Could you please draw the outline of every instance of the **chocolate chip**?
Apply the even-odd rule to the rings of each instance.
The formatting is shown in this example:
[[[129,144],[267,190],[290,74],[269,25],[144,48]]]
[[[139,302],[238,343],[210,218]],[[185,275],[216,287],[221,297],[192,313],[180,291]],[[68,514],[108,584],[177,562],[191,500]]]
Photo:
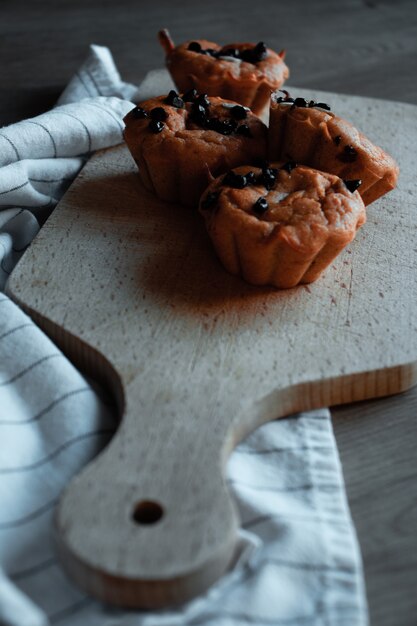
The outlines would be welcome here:
[[[195,101],[198,96],[198,93],[196,89],[191,89],[184,93],[182,98],[184,101],[185,102],[191,102]]]
[[[276,97],[276,102],[279,103],[294,103],[294,98],[290,97],[278,97],[277,99]]]
[[[340,143],[342,138],[340,135],[333,137],[333,141],[337,147]]]
[[[256,176],[254,172],[252,170],[245,175],[247,180],[247,184],[249,185],[253,185],[256,184]]]
[[[132,114],[134,118],[139,119],[143,119],[148,117],[148,115],[147,111],[142,108],[138,106],[133,109],[132,110]]]
[[[205,126],[208,130],[212,130],[218,132],[219,124],[220,120],[218,118],[212,117],[207,119],[206,118],[206,122]]]
[[[266,160],[262,158],[256,158],[255,160],[254,158],[253,164],[263,170],[269,168],[269,162]]]
[[[278,170],[274,168],[263,168],[261,175],[257,179],[257,183],[265,186],[268,190],[272,189],[272,188],[275,183],[278,172]]]
[[[173,90],[171,90],[168,95],[165,99],[164,102],[167,104],[176,108],[183,108],[184,106],[184,102],[182,98]]]
[[[154,107],[150,112],[150,116],[152,120],[159,121],[164,121],[168,118],[168,114],[164,108],[160,107]]]
[[[161,121],[156,120],[152,119],[149,124],[149,127],[152,132],[156,134],[161,132],[164,128],[165,126],[163,122]]]
[[[204,199],[201,204],[201,208],[204,210],[207,210],[213,207],[219,198],[220,192],[210,192],[212,193],[208,193]]]
[[[321,102],[320,102],[313,105],[315,106],[322,109],[330,111],[331,110],[330,106],[325,103]]]
[[[197,96],[196,101],[197,103],[205,108],[208,108],[210,105],[210,101],[207,95],[208,94],[202,94]]]
[[[251,137],[253,136],[249,127],[247,124],[242,124],[237,127],[236,132],[238,134],[247,137]]]
[[[218,132],[224,135],[229,135],[233,133],[236,130],[237,124],[235,120],[221,120],[223,121],[219,121]]]
[[[214,49],[208,48],[209,49],[202,50],[200,51],[204,54],[212,56],[216,56],[216,51]]]
[[[354,179],[350,180],[345,180],[343,181],[348,190],[352,193],[356,191],[360,186],[362,184],[362,180],[360,179]]]
[[[267,211],[269,207],[266,198],[262,197],[257,198],[259,199],[254,203],[253,207],[253,211],[258,215],[262,215]]]
[[[191,114],[192,120],[196,123],[201,126],[205,126],[207,122],[207,111],[205,107],[201,104],[196,101],[192,103]]]
[[[358,154],[356,149],[352,146],[347,144],[344,148],[343,152],[339,155],[338,154],[338,159],[346,163],[354,162],[357,158]]]
[[[265,59],[267,55],[267,50],[266,46],[264,42],[259,42],[255,47],[253,53],[255,58],[256,56],[257,60],[257,61],[261,61]]]
[[[240,53],[240,58],[244,61],[250,63],[255,64],[265,59],[267,55],[267,49],[264,42],[259,42],[256,46],[242,50]]]
[[[284,170],[290,174],[293,169],[297,167],[297,163],[293,161],[290,161],[281,166],[282,171],[283,170]]]
[[[219,57],[220,56],[227,56],[235,58],[239,58],[239,50],[235,48],[228,48],[221,50],[217,53]]]
[[[253,50],[252,48],[250,48],[240,51],[240,57],[242,61],[250,63],[254,63]]]
[[[230,109],[230,112],[233,118],[237,120],[242,120],[246,118],[247,117],[247,113],[246,109],[242,106],[240,105],[236,105]]]
[[[198,42],[194,41],[188,45],[188,50],[195,52],[201,52],[201,46]]]
[[[293,106],[300,107],[307,107],[308,105],[308,103],[306,99],[300,97],[296,97],[293,103]]]
[[[248,183],[245,175],[236,174],[232,169],[224,177],[222,181],[223,184],[238,189],[242,189],[247,186]]]

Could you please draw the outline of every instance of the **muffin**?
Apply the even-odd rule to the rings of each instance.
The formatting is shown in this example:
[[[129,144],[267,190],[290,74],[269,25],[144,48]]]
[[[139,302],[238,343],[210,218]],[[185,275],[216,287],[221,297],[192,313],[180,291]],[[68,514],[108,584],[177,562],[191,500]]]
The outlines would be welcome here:
[[[336,175],[344,179],[360,179],[362,183],[359,190],[365,204],[368,205],[395,187],[399,172],[398,167],[394,160],[380,148],[376,146],[350,123],[332,113],[328,105],[301,98],[292,98],[285,92],[287,96],[281,97],[274,93],[271,99],[268,142],[268,159],[273,160],[292,160]]]
[[[145,187],[164,201],[197,207],[201,194],[214,177],[236,166],[246,163],[253,163],[266,157],[266,126],[247,109],[236,103],[216,97],[208,98],[206,94],[199,95],[194,89],[181,96],[172,90],[169,94],[148,100],[131,110],[124,119],[125,124],[124,137],[128,147],[139,168],[139,174]]]
[[[211,96],[218,96],[235,101],[250,108],[254,114],[260,116],[268,110],[271,93],[282,86],[289,75],[289,70],[284,61],[285,50],[278,54],[267,48],[262,41],[257,44],[243,43],[229,44],[222,47],[215,43],[204,40],[187,41],[176,48],[167,30],[163,30],[158,33],[159,40],[166,53],[166,65],[178,89],[184,91],[194,88]]]
[[[357,230],[366,220],[364,203],[357,190],[360,181],[344,181],[337,176],[289,162],[269,166],[262,169],[244,166],[235,169],[213,181],[201,198],[199,209],[204,218],[207,230],[219,258],[226,270],[255,285],[272,285],[279,288],[288,288],[317,280],[324,270],[355,236]]]

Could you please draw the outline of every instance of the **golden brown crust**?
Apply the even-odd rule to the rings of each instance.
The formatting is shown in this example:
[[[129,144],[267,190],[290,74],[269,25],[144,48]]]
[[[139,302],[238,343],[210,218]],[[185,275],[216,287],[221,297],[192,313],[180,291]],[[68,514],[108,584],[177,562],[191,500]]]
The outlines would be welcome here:
[[[237,168],[233,172],[246,176],[250,171],[254,181],[241,189],[228,185],[225,176],[217,178],[208,188],[202,197],[199,209],[205,220],[206,226],[218,256],[226,269],[233,274],[241,275],[247,282],[258,285],[273,285],[279,288],[288,288],[315,281],[329,264],[354,237],[357,230],[366,220],[364,204],[358,192],[350,192],[342,180],[335,176],[303,166],[297,167],[289,172],[281,168],[283,164],[272,164],[270,168],[277,168],[276,177],[272,189],[268,190],[262,182],[262,170],[245,166]],[[264,198],[269,207],[260,213],[258,205],[259,198]]]
[[[248,110],[245,119],[234,123],[247,126],[250,136],[245,136],[236,132],[226,135],[203,127],[196,122],[192,114],[193,103],[187,101],[182,108],[177,108],[166,103],[166,96],[161,96],[144,102],[139,105],[148,117],[144,118],[137,118],[137,107],[128,113],[124,119],[125,125],[124,137],[130,151],[138,166],[140,175],[144,186],[165,201],[176,202],[189,206],[197,206],[202,193],[213,177],[243,163],[251,163],[266,157],[266,126]],[[237,104],[214,97],[209,99],[209,115],[222,121],[231,119],[231,108]],[[150,112],[157,107],[163,109],[166,114],[162,132],[154,133],[150,128]]]
[[[344,180],[359,179],[363,181],[359,191],[366,205],[395,188],[399,172],[398,167],[394,160],[380,148],[376,146],[350,123],[330,112],[316,108],[300,107],[285,103],[277,102],[274,95],[271,100],[268,142],[268,158],[272,160],[290,160],[335,174]]]
[[[267,57],[255,64],[234,59],[229,56],[217,58],[187,49],[192,41],[188,41],[170,50],[166,48],[166,64],[177,87],[181,91],[186,91],[193,88],[210,96],[218,96],[232,100],[250,108],[257,115],[261,115],[265,107],[269,106],[269,100],[271,92],[281,87],[289,75],[289,70],[284,61],[285,52],[278,54],[267,48]],[[233,43],[222,47],[215,43],[205,40],[193,40],[205,50],[210,49],[219,52],[232,48],[240,51],[252,48],[254,44],[244,43]]]

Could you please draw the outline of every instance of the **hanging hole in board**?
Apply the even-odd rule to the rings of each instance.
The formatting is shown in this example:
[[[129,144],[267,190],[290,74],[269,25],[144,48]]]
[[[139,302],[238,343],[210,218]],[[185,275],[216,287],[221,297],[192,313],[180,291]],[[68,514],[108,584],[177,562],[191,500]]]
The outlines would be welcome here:
[[[156,523],[163,517],[164,511],[161,505],[156,502],[147,500],[144,500],[137,503],[134,509],[133,514],[133,519],[137,524],[144,525],[151,525]]]

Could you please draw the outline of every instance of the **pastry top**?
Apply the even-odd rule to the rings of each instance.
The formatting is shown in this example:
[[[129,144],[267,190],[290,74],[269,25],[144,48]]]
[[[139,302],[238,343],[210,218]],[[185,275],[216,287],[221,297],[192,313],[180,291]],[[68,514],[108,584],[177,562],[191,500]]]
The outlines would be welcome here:
[[[364,204],[356,188],[359,181],[343,181],[339,177],[304,166],[293,163],[278,163],[262,169],[245,166],[236,168],[211,184],[201,198],[200,210],[209,225],[219,212],[228,213],[229,218],[240,224],[242,228],[256,230],[260,241],[269,241],[273,238],[285,240],[291,247],[307,254],[314,250],[330,237],[334,240],[341,239],[351,240],[358,227],[364,223],[366,218]]]
[[[291,158],[319,169],[335,173],[341,176],[361,179],[363,183],[361,190],[361,196],[381,178],[385,181],[373,193],[381,195],[394,188],[397,181],[399,170],[393,158],[372,142],[349,122],[334,114],[327,104],[299,98],[283,97],[276,93],[271,96],[271,117],[277,133],[290,128],[293,133],[290,147],[286,146],[286,154],[274,154],[274,145],[270,145],[270,158]],[[303,127],[303,132],[296,135],[293,131],[294,123]],[[311,135],[316,134],[316,141],[308,144],[305,139],[306,135]],[[276,143],[276,137],[272,140]],[[369,189],[371,196],[373,192]]]
[[[286,51],[282,51],[278,54],[264,45],[263,41],[257,44],[243,43],[234,43],[221,46],[213,42],[205,40],[192,40],[171,48],[163,44],[166,52],[166,61],[168,69],[174,66],[180,66],[183,75],[204,75],[209,82],[214,78],[220,80],[229,79],[238,81],[257,82],[265,82],[273,89],[282,84],[289,74],[288,68],[284,61]]]
[[[126,126],[124,133],[127,143],[137,151],[146,150],[146,146],[158,144],[168,153],[174,143],[179,151],[189,155],[189,159],[198,158],[202,155],[224,149],[241,148],[244,156],[246,147],[251,153],[251,145],[265,142],[266,126],[246,108],[234,102],[217,97],[208,97],[204,94],[199,95],[194,89],[181,96],[172,90],[167,96],[161,96],[148,100],[131,110],[124,118]]]

